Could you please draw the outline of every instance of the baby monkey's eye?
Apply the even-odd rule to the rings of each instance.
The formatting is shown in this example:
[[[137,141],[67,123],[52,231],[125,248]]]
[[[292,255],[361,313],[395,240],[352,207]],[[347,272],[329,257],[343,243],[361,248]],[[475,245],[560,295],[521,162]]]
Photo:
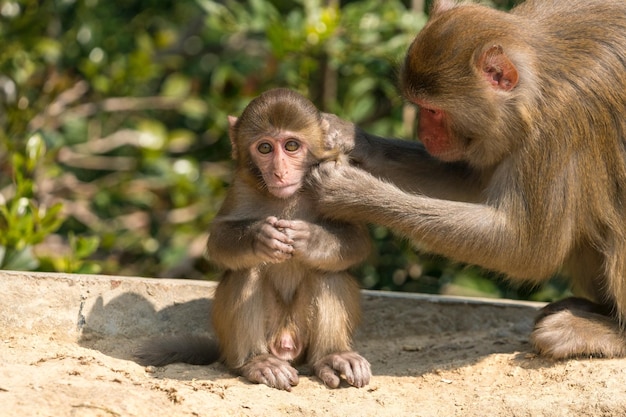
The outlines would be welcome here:
[[[262,142],[264,143],[261,143],[257,146],[257,150],[262,154],[269,154],[273,149],[272,145],[266,142]]]
[[[285,143],[285,149],[290,152],[293,152],[300,148],[300,143],[294,140],[290,140]]]

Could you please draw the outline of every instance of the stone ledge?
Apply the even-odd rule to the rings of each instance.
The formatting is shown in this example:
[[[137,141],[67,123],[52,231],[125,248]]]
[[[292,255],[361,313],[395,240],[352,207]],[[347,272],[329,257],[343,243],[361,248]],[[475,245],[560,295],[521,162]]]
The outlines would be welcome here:
[[[208,315],[216,284],[215,282],[192,280],[50,273],[0,271],[0,325],[5,330],[33,331],[77,338],[83,333],[129,337],[141,337],[163,332],[208,331]],[[392,302],[399,299],[420,301],[425,303],[470,304],[498,307],[537,308],[545,304],[510,300],[441,296],[433,295],[362,290],[363,297],[382,297]],[[206,321],[206,327],[198,329],[201,322]],[[191,321],[191,317],[196,318],[198,322]]]

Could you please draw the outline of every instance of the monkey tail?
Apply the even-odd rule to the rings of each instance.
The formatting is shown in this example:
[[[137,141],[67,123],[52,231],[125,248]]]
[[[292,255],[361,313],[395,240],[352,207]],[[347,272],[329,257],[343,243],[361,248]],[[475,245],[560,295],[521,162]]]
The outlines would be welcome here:
[[[154,338],[142,344],[134,354],[136,362],[144,366],[152,365],[155,366],[162,366],[174,363],[184,363],[196,365],[208,365],[215,362],[220,359],[220,351],[218,343],[214,340],[208,337],[187,335],[185,336],[173,336]]]

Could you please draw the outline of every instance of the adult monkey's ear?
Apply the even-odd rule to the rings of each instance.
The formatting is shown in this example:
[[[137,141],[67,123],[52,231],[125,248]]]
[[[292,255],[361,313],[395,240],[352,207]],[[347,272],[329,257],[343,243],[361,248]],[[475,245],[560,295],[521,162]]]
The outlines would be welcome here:
[[[478,69],[486,80],[496,89],[504,91],[509,91],[517,86],[519,79],[519,75],[516,67],[510,60],[500,45],[495,45],[490,47],[482,53],[477,62]]]

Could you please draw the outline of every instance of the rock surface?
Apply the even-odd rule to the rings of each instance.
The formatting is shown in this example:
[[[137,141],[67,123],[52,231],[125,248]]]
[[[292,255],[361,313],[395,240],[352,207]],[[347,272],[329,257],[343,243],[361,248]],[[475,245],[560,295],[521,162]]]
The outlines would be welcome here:
[[[211,333],[208,317],[215,284],[195,281],[31,273],[0,271],[0,415],[7,416],[288,416],[626,416],[626,360],[589,359],[555,362],[534,356],[527,341],[533,318],[540,304],[370,292],[363,292],[364,321],[356,338],[356,349],[371,362],[374,376],[370,385],[361,389],[344,386],[331,391],[301,368],[300,383],[289,393],[250,383],[229,373],[223,365],[199,366],[176,364],[160,368],[143,367],[132,361],[132,351],[145,339],[158,334],[185,333]]]

